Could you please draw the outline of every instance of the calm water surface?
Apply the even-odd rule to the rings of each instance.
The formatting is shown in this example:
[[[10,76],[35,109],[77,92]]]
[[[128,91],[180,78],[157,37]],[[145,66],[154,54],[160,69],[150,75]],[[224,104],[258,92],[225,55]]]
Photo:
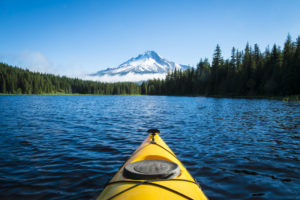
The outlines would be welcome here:
[[[147,136],[146,129],[156,127],[162,131],[161,136],[200,184],[207,196],[211,199],[300,199],[300,104],[270,100],[223,99],[196,97],[113,96],[2,96],[0,98],[0,199],[95,199],[102,190],[105,184]]]

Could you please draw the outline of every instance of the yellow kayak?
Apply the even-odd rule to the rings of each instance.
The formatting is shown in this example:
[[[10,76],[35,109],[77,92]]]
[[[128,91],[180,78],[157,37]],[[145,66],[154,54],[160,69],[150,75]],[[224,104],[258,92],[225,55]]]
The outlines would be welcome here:
[[[186,199],[207,199],[207,198],[200,188],[198,184],[171,150],[165,143],[158,134],[160,130],[154,129],[149,130],[150,135],[146,139],[136,150],[120,169],[106,186],[97,199],[100,200],[142,200],[165,199],[179,200]]]

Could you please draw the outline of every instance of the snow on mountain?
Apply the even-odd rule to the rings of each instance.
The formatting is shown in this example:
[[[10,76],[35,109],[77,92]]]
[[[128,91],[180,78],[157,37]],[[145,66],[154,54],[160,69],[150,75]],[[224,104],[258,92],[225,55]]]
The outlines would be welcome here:
[[[132,58],[125,62],[114,68],[108,68],[104,70],[99,71],[93,74],[90,74],[88,79],[101,81],[106,82],[119,82],[128,81],[137,82],[157,78],[163,79],[169,71],[174,71],[175,69],[180,70],[184,70],[191,67],[190,66],[177,64],[173,62],[159,56],[156,52],[152,51],[147,51],[143,54],[141,54],[136,57]]]

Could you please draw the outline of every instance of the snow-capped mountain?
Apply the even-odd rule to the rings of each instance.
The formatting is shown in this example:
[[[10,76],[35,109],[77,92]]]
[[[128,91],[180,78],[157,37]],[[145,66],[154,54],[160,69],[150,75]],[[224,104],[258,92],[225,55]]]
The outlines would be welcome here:
[[[190,66],[177,64],[173,62],[159,56],[156,52],[152,51],[146,51],[145,53],[141,54],[136,57],[132,58],[116,67],[112,68],[108,68],[89,75],[93,80],[97,80],[107,82],[114,82],[131,81],[135,82],[147,80],[157,78],[163,79],[169,71],[174,71],[175,69],[180,70],[184,70],[191,67]]]

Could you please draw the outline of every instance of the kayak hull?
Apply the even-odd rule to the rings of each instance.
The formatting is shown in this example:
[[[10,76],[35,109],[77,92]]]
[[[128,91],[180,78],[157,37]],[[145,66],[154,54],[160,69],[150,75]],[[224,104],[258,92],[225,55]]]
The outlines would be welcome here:
[[[169,199],[175,200],[188,199],[207,199],[200,187],[194,179],[175,155],[158,134],[152,133],[145,140],[136,150],[115,175],[107,185],[97,199],[100,200],[112,199],[117,200],[121,199],[132,200],[137,200]],[[126,178],[124,175],[124,167],[128,164],[145,160],[160,160],[169,161],[177,164],[180,169],[180,174],[177,176],[170,179],[139,180]]]

